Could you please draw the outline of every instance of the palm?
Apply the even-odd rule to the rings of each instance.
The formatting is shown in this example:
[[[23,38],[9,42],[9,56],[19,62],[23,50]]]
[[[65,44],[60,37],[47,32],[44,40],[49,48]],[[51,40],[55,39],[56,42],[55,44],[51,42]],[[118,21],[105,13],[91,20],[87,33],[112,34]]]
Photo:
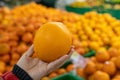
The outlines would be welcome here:
[[[27,72],[33,79],[34,80],[40,80],[40,78],[57,69],[62,65],[65,64],[63,63],[67,61],[65,60],[68,60],[73,52],[73,50],[72,48],[69,55],[66,55],[62,57],[61,58],[54,61],[50,63],[48,63],[44,62],[37,58],[33,58],[31,57],[33,53],[33,46],[31,46],[27,52],[21,57],[17,64],[17,65]]]

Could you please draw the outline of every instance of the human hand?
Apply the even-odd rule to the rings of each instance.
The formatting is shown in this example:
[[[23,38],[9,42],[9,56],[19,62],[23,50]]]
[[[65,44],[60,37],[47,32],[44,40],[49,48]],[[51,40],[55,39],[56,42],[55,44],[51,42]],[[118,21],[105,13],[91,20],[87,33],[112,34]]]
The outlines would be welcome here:
[[[64,56],[50,63],[48,63],[44,62],[37,58],[33,58],[31,57],[33,53],[33,44],[25,53],[24,55],[23,53],[23,55],[18,62],[17,65],[28,73],[33,79],[34,80],[40,80],[40,78],[44,76],[57,69],[61,66],[69,59],[73,52],[73,48],[71,48],[71,50],[68,55],[64,55]]]

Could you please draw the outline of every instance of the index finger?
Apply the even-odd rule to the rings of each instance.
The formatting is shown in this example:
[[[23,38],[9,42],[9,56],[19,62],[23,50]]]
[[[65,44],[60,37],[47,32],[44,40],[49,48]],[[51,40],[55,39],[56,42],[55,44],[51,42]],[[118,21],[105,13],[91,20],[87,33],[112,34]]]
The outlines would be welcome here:
[[[30,56],[28,57],[32,56],[33,52],[34,52],[34,48],[33,43],[26,52],[25,55]]]

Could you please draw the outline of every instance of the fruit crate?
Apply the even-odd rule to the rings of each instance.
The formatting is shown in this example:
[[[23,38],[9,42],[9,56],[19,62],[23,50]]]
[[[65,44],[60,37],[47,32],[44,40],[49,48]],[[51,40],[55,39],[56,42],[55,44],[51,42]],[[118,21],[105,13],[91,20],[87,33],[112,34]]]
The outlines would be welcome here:
[[[108,0],[110,1],[105,0],[105,3],[114,4],[120,4],[120,0]]]
[[[50,79],[53,80],[84,80],[84,79],[76,75],[72,72],[68,73],[67,73],[63,75],[61,75],[57,77]]]
[[[72,64],[72,60],[69,60],[59,68],[65,68],[69,65]]]
[[[88,12],[92,10],[92,8],[86,8],[88,7],[84,8],[77,8],[69,6],[67,6],[65,7],[67,11],[72,12],[74,12],[80,14],[85,14],[83,13]]]
[[[110,9],[104,9],[102,6],[89,8],[75,8],[68,5],[68,6],[65,7],[68,12],[74,12],[79,14],[83,14],[87,12],[93,11],[97,11],[99,13],[109,13],[114,17],[118,19],[120,19],[119,13],[120,15],[120,10]]]

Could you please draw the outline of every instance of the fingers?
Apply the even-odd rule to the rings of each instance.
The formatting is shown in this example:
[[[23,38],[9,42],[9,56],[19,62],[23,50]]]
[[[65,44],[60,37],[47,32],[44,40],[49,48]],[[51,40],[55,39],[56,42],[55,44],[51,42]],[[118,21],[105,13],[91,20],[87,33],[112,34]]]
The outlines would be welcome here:
[[[74,48],[73,46],[68,54],[69,57],[69,59],[74,51]]]
[[[25,55],[30,56],[28,57],[32,56],[34,50],[32,49],[34,48],[32,44],[29,49],[26,51]]]
[[[67,56],[66,60],[61,63],[61,67],[67,60],[69,60],[74,51],[74,49],[72,47],[68,55]]]
[[[55,61],[52,62],[48,64],[48,71],[50,72],[57,69],[58,68],[65,62],[66,62],[67,58],[68,60],[68,55],[64,55],[64,56]]]
[[[48,68],[50,69],[54,68],[52,69],[58,68],[64,64],[71,56],[74,51],[73,47],[74,48],[73,46],[72,46],[70,51],[69,51],[68,55],[64,55],[64,56],[55,61],[50,63],[49,65],[48,63]]]

